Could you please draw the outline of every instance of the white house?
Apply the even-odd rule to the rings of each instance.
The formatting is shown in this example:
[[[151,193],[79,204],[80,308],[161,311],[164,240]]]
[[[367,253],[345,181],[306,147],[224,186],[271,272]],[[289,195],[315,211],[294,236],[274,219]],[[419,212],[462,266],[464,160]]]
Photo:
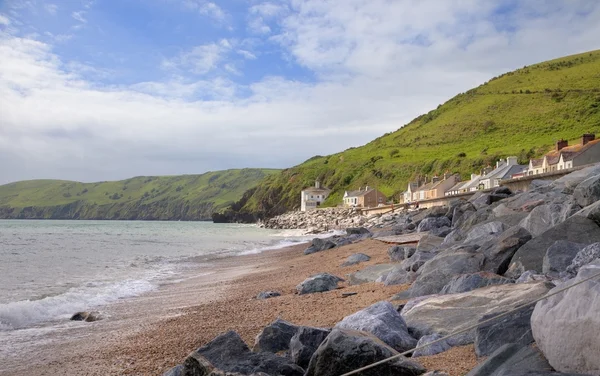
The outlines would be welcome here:
[[[600,162],[600,139],[595,139],[595,134],[583,134],[580,143],[575,145],[569,146],[567,140],[560,140],[556,142],[555,149],[547,153],[543,158],[530,160],[529,168],[527,170],[527,175],[534,175],[567,169],[593,163]]]
[[[330,189],[320,187],[320,182],[316,181],[314,187],[310,187],[305,189],[301,191],[301,211],[311,210],[315,209],[323,203],[330,193]]]
[[[511,178],[512,175],[520,173],[527,169],[527,165],[519,165],[517,161],[517,157],[511,156],[506,159],[506,161],[502,160],[497,161],[496,168],[487,174],[483,176],[478,184],[478,189],[489,189],[500,186],[500,180]]]

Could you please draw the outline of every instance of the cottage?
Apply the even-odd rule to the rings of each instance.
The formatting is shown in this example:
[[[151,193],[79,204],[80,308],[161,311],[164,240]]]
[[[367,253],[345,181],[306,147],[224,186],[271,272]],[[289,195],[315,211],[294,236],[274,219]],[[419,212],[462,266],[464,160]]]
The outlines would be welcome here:
[[[555,149],[547,153],[543,158],[531,160],[527,171],[527,175],[534,175],[549,172],[557,171],[576,167],[600,161],[600,139],[595,139],[595,134],[584,134],[581,138],[581,143],[569,147],[567,140],[560,140],[556,142]]]
[[[481,178],[478,184],[478,189],[489,189],[500,186],[500,180],[511,178],[511,176],[522,172],[529,167],[525,165],[519,165],[517,161],[517,157],[511,156],[506,159],[506,161],[502,160],[497,161],[496,168],[482,177]]]
[[[456,184],[451,188],[445,192],[445,196],[449,196],[456,195],[473,191],[477,190],[480,178],[481,175],[471,174],[471,179],[467,181],[463,181]]]
[[[407,192],[406,190],[403,194],[403,202],[405,203],[409,203],[415,200],[416,198],[412,196],[414,196],[418,190],[419,182],[409,182],[408,185]]]
[[[371,207],[375,207],[381,204],[385,204],[387,200],[386,196],[379,191],[368,186],[367,185],[364,189],[360,188],[356,191],[346,191],[343,198],[344,206],[349,207],[361,207],[366,208]]]
[[[444,174],[443,179],[440,180],[437,176],[432,179],[432,185],[426,188],[426,199],[432,199],[446,196],[445,195],[445,192],[457,184],[460,180],[460,176],[457,174],[450,175]]]
[[[323,203],[330,193],[330,189],[326,188],[321,188],[319,181],[316,181],[314,187],[310,187],[305,189],[301,191],[301,211],[306,211],[315,209]]]

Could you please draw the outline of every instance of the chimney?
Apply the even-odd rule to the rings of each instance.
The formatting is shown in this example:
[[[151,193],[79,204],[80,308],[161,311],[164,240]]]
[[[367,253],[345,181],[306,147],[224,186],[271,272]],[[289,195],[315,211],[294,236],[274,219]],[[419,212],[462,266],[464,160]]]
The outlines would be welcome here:
[[[448,172],[444,173],[443,178],[443,180],[446,180],[448,177],[448,173],[446,173]]]
[[[365,192],[369,190],[369,186],[366,186],[365,188]]]
[[[507,158],[507,164],[510,166],[519,164],[518,163],[518,158],[515,156],[511,156]]]
[[[559,151],[564,148],[568,146],[568,141],[563,139],[556,141],[556,151]]]
[[[585,145],[591,141],[595,140],[595,134],[583,134],[581,140],[581,144],[584,145]]]
[[[434,176],[432,179],[432,183],[435,183],[439,181],[439,177],[438,176]]]
[[[317,179],[315,182],[315,187],[316,189],[320,189],[320,183]]]
[[[470,178],[471,181],[476,179],[477,175],[473,173],[471,175],[471,180]]]

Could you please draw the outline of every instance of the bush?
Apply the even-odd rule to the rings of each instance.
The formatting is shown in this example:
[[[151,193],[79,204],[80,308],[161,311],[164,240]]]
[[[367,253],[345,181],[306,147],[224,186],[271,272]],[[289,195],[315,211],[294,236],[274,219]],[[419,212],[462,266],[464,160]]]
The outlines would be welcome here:
[[[457,156],[458,158],[462,158],[466,157],[466,153],[464,152],[460,152],[462,153],[458,153]]]

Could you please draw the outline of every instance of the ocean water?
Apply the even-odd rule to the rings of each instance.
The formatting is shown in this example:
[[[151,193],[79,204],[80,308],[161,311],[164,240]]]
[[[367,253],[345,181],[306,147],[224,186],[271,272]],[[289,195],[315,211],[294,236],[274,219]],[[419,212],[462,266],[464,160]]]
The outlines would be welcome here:
[[[73,313],[144,294],[166,283],[174,283],[191,275],[210,270],[210,261],[216,258],[259,252],[307,241],[312,237],[302,236],[296,231],[264,230],[253,225],[217,224],[206,222],[83,221],[32,221],[0,220],[0,331],[16,331],[29,328],[49,329],[53,325],[67,320]]]

